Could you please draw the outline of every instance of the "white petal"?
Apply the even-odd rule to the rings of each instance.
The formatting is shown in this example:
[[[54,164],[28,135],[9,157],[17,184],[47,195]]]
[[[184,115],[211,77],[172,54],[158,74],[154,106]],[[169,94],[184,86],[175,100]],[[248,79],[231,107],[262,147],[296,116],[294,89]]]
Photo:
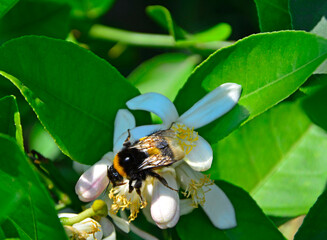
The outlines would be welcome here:
[[[154,186],[153,197],[151,205],[151,215],[153,219],[159,227],[166,228],[176,224],[179,218],[179,197],[177,192],[165,187],[162,183],[157,180],[155,180]],[[175,177],[171,172],[167,171],[165,172],[161,172],[160,175],[164,177],[170,187],[177,189],[177,185]]]
[[[103,230],[103,240],[116,240],[116,234],[114,226],[109,219],[102,217],[100,220],[100,224]]]
[[[141,138],[149,135],[164,128],[165,126],[164,127],[161,123],[160,125],[148,125],[140,126],[130,130],[131,137],[130,141],[134,142],[140,139]],[[114,153],[116,153],[120,151],[123,147],[123,143],[124,143],[128,136],[128,132],[124,132],[117,140],[114,145]]]
[[[87,240],[102,239],[103,235],[103,229],[99,223],[93,219],[89,218],[87,218],[82,221],[78,223],[73,224],[72,227],[78,231],[88,233],[88,235]],[[77,214],[69,213],[61,213],[57,215],[60,218],[64,217],[68,217],[68,218],[77,216]],[[99,231],[94,232],[97,228]]]
[[[124,109],[120,109],[117,113],[115,120],[114,127],[114,143],[116,142],[121,135],[129,129],[131,129],[135,127],[135,119],[133,115],[128,110]]]
[[[181,199],[180,202],[180,215],[183,216],[181,215],[186,215],[190,213],[194,210],[194,207],[192,205],[193,201],[192,200],[188,198],[189,199]]]
[[[231,110],[238,101],[241,93],[241,86],[237,84],[233,83],[226,83],[221,85],[209,93],[196,103],[176,121],[184,123],[187,127],[193,127],[196,129],[208,124],[226,113]]]
[[[215,227],[219,228],[220,229],[227,229],[231,228],[236,227],[237,224],[236,219],[234,207],[224,192],[216,185],[212,185],[208,188],[212,189],[205,194],[206,201],[204,205],[202,207],[205,212]]]
[[[108,166],[108,159],[104,158],[106,159],[102,159],[90,168],[83,174],[81,176],[76,184],[75,189],[75,191],[81,201],[87,202],[91,201],[95,199],[105,190],[109,183],[109,180],[107,176]]]
[[[126,233],[128,233],[130,230],[130,225],[128,221],[116,215],[111,213],[110,210],[112,203],[113,205],[113,200],[109,198],[108,194],[106,194],[103,199],[106,203],[108,207],[108,214],[112,219],[116,226]]]
[[[137,227],[133,224],[131,224],[130,227],[131,227],[131,231],[137,235],[142,239],[147,240],[157,240],[159,239],[146,232]]]
[[[198,136],[199,138],[197,142],[196,140],[196,145],[191,151],[184,159],[187,164],[197,171],[204,171],[208,170],[211,166],[213,157],[213,153],[212,149],[210,145],[205,139],[200,136]]]
[[[164,125],[168,127],[178,118],[178,113],[173,103],[166,97],[158,93],[154,93],[150,92],[152,93],[146,93],[138,96],[128,101],[126,104],[130,109],[137,110],[143,110],[151,112],[155,114],[160,117],[163,122]]]

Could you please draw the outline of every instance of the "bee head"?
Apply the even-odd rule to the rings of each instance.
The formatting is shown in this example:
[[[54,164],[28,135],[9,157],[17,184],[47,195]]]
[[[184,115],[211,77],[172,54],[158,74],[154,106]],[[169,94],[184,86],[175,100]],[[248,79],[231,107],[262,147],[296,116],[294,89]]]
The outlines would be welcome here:
[[[113,165],[111,165],[108,169],[108,177],[109,179],[112,183],[114,187],[119,183],[123,181],[123,177],[117,172]]]

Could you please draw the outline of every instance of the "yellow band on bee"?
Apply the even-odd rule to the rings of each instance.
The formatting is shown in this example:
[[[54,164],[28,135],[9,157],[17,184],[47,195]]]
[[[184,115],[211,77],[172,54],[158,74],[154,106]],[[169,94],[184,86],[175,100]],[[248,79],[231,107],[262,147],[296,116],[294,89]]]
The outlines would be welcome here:
[[[114,158],[113,165],[116,171],[123,177],[127,177],[127,175],[123,168],[119,163],[119,158],[117,154]]]

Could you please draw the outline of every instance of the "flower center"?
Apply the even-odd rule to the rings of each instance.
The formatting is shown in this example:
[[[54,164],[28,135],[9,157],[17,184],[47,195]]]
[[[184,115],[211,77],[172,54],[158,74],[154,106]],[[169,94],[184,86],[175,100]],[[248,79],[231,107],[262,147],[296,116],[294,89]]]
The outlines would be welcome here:
[[[195,130],[194,132],[194,128],[190,128],[183,124],[176,123],[170,128],[175,131],[178,142],[181,147],[186,154],[189,154],[194,147],[196,146],[195,142],[199,139],[198,134]]]
[[[147,203],[146,201],[142,201],[138,194],[134,191],[133,190],[130,194],[128,191],[128,184],[124,184],[126,185],[117,186],[111,189],[109,193],[109,198],[113,200],[113,204],[111,206],[110,212],[113,214],[117,214],[117,213],[120,209],[122,210],[129,209],[130,211],[129,222],[135,220],[139,212],[140,207],[142,209],[146,207]]]
[[[199,204],[202,205],[205,203],[205,193],[209,192],[210,190],[209,186],[214,184],[214,182],[210,179],[210,175],[203,175],[203,178],[202,178],[198,180],[191,179],[189,184],[186,189],[185,192],[182,192],[183,195],[188,198],[191,197],[193,202],[192,206],[195,208],[197,208]]]

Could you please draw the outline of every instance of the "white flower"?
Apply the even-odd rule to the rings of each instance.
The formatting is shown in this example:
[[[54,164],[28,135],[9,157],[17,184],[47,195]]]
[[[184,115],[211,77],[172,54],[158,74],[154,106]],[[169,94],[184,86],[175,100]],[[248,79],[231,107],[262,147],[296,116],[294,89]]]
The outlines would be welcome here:
[[[187,111],[179,117],[176,109],[174,105],[169,99],[162,95],[157,93],[147,93],[134,98],[127,102],[127,106],[133,110],[144,110],[154,113],[162,119],[162,124],[154,125],[141,126],[131,130],[131,135],[136,139],[149,135],[154,132],[171,128],[177,132],[181,145],[185,151],[186,155],[184,161],[189,165],[183,164],[176,164],[176,168],[177,178],[181,186],[185,191],[186,196],[192,197],[194,207],[200,204],[214,225],[221,229],[231,228],[236,226],[236,221],[234,209],[231,203],[223,191],[218,188],[209,178],[196,171],[206,171],[211,167],[213,156],[212,150],[210,145],[207,141],[197,134],[194,130],[210,123],[223,115],[233,108],[238,101],[241,93],[241,86],[233,83],[225,83],[209,93],[195,104]],[[152,217],[158,226],[165,228],[175,226],[179,217],[179,211],[185,211],[176,208],[176,213],[169,221],[163,215],[162,207],[166,209],[165,213],[171,211],[170,205],[175,207],[174,201],[179,202],[178,196],[169,196],[166,201],[154,198],[151,204],[159,207],[151,212]],[[163,186],[156,191],[154,196],[168,196],[169,189]],[[119,149],[127,135],[125,132],[117,141],[116,147]]]
[[[227,197],[220,189],[204,176],[194,171],[204,171],[210,168],[212,161],[212,150],[210,144],[194,131],[218,118],[230,110],[238,101],[242,87],[232,83],[225,83],[208,94],[180,117],[174,105],[168,98],[156,93],[147,93],[134,98],[126,103],[129,108],[135,110],[146,110],[154,113],[162,119],[163,123],[158,125],[150,125],[135,127],[135,121],[133,115],[126,110],[119,110],[115,121],[114,144],[114,151],[107,154],[100,161],[85,172],[78,181],[75,189],[81,201],[90,201],[98,197],[106,188],[108,184],[107,171],[116,153],[120,151],[127,136],[127,129],[131,129],[131,137],[136,140],[149,135],[159,130],[173,129],[186,155],[184,160],[188,165],[180,161],[173,165],[176,169],[172,167],[164,167],[158,170],[159,174],[166,180],[171,188],[178,189],[178,183],[184,188],[186,196],[192,197],[194,205],[201,204],[203,208],[215,226],[222,229],[236,226],[235,214],[234,209]],[[189,211],[189,207],[181,209],[185,201],[180,201],[178,193],[166,187],[156,179],[148,178],[142,183],[141,194],[146,201],[142,201],[135,191],[129,193],[127,184],[121,185],[111,189],[108,200],[112,212],[127,208],[131,211],[130,220],[135,218],[140,208],[144,208],[147,219],[151,215],[152,220],[161,228],[167,228],[175,226],[181,214]],[[146,202],[150,203],[150,214],[149,208],[145,208]]]
[[[116,116],[114,130],[114,152],[109,152],[103,156],[101,160],[96,163],[92,167],[75,162],[74,163],[74,169],[81,173],[83,173],[79,179],[75,187],[75,191],[81,201],[88,202],[92,201],[99,197],[104,192],[108,186],[109,180],[107,175],[108,167],[112,165],[114,157],[121,148],[116,147],[118,137],[124,133],[129,129],[133,129],[135,126],[135,120],[132,114],[128,110],[120,109]],[[146,201],[142,202],[136,191],[129,192],[128,183],[110,189],[109,194],[109,198],[107,192],[103,198],[107,204],[110,216],[116,225],[124,231],[128,232],[133,228],[142,238],[151,239],[155,238],[132,225],[126,220],[115,215],[120,210],[130,209],[130,215],[129,220],[134,220],[139,212],[139,209],[146,206]],[[153,185],[156,184],[156,180],[149,178],[143,182],[141,192],[146,200],[151,199],[151,195],[146,194],[145,188],[153,188]],[[165,179],[169,182],[174,181],[176,186],[176,180],[174,176],[173,180]]]
[[[98,240],[114,240],[116,239],[116,235],[115,230],[112,223],[106,218],[101,218],[100,223],[90,218],[86,218],[80,222],[76,223],[71,226],[65,225],[64,228],[69,239],[75,239]],[[71,213],[61,213],[57,216],[60,218],[67,217],[69,218],[77,216],[77,214]]]

